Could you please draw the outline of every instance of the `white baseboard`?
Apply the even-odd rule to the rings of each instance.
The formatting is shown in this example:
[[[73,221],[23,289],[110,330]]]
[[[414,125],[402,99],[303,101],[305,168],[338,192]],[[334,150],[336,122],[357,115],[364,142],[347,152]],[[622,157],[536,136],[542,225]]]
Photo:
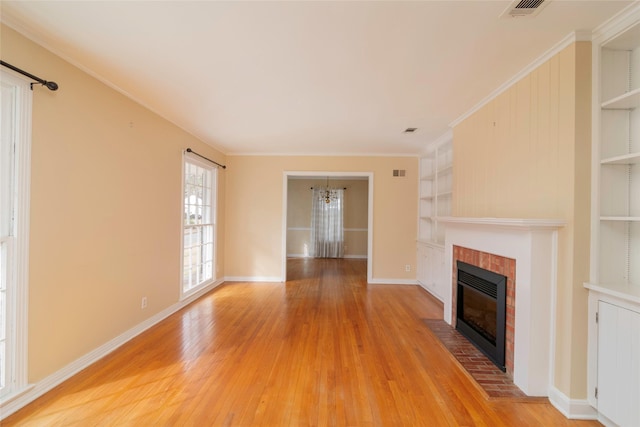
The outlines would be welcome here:
[[[586,399],[571,399],[555,387],[550,387],[548,396],[550,403],[564,415],[567,419],[590,420],[598,420],[598,415],[597,410],[590,405]]]
[[[224,278],[225,282],[267,282],[271,283],[275,282],[279,283],[284,282],[283,277],[255,276],[230,276]]]
[[[417,280],[413,279],[394,279],[378,278],[374,278],[367,283],[372,284],[383,284],[406,285],[418,285],[418,284]]]
[[[443,298],[439,296],[430,289],[424,284],[422,283],[418,280],[416,284],[427,292],[432,296],[441,302],[444,303],[444,302]]]
[[[109,354],[121,346],[174,313],[188,305],[224,282],[219,280],[183,300],[179,301],[97,348],[57,371],[34,384],[30,384],[27,390],[13,397],[9,397],[0,404],[0,420],[9,416],[71,377]]]

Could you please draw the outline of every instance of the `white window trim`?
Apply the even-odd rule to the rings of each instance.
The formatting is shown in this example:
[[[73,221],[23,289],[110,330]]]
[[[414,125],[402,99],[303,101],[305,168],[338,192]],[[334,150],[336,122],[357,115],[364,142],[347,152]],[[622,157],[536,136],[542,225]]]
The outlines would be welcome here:
[[[204,288],[216,282],[218,270],[217,257],[218,225],[217,219],[218,213],[218,168],[210,163],[196,156],[183,151],[182,165],[181,190],[181,201],[180,205],[181,209],[181,224],[180,277],[179,283],[180,285],[180,300],[183,300],[199,292]],[[184,230],[185,226],[184,215],[184,204],[185,168],[187,160],[204,168],[212,170],[214,177],[214,184],[212,188],[212,200],[214,204],[214,208],[212,211],[212,218],[214,230],[213,245],[213,255],[212,278],[184,292],[183,282],[184,272]]]
[[[32,103],[32,92],[30,86],[30,81],[2,69],[1,73],[3,82],[8,82],[18,87],[18,103],[15,126],[16,134],[15,167],[14,175],[16,192],[14,214],[14,228],[16,232],[14,251],[14,264],[10,267],[13,271],[13,280],[17,285],[12,297],[13,301],[7,301],[14,304],[13,318],[8,320],[17,326],[13,331],[13,341],[15,348],[12,356],[13,368],[8,374],[13,374],[12,384],[6,393],[0,399],[0,403],[4,403],[23,393],[28,386],[28,315],[29,249],[30,199],[31,155]]]

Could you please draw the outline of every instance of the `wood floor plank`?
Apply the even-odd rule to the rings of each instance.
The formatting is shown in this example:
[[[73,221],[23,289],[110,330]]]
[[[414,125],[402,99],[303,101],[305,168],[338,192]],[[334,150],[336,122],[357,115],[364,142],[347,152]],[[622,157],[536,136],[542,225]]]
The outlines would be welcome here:
[[[567,420],[544,399],[533,403],[488,400],[422,321],[428,318],[442,318],[442,305],[418,286],[366,284],[366,260],[289,260],[287,283],[235,283],[223,285],[126,344],[2,422],[2,426],[396,426],[596,426],[597,422]]]

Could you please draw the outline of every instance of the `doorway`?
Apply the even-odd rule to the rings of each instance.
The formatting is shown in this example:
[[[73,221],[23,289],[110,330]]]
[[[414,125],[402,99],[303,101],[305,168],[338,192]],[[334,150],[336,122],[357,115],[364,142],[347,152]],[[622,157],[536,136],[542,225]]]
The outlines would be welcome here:
[[[313,256],[313,251],[310,244],[312,191],[311,187],[316,186],[326,187],[327,181],[331,187],[338,186],[345,189],[345,258],[365,258],[367,262],[367,282],[371,281],[372,276],[373,208],[373,172],[337,172],[319,171],[305,172],[285,172],[283,179],[283,212],[282,261],[283,281],[287,281],[287,259],[292,258],[307,258]],[[362,212],[355,212],[359,209],[367,210],[363,218]]]

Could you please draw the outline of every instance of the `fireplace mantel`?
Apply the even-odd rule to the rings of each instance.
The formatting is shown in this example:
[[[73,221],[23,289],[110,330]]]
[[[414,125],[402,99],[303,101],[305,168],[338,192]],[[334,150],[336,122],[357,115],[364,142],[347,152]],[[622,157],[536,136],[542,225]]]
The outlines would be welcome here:
[[[547,396],[551,382],[550,377],[553,372],[553,354],[555,347],[555,320],[557,265],[557,230],[566,225],[566,221],[558,219],[480,218],[457,217],[442,217],[437,220],[445,225],[445,265],[448,288],[444,300],[444,320],[452,325],[453,261],[453,245],[510,258],[516,260],[516,279],[514,359],[513,382],[529,396]]]
[[[506,228],[512,228],[526,230],[554,230],[566,226],[566,221],[555,219],[531,219],[509,218],[466,217],[439,217],[438,221],[448,226],[451,224],[465,224],[469,225],[482,226]]]

